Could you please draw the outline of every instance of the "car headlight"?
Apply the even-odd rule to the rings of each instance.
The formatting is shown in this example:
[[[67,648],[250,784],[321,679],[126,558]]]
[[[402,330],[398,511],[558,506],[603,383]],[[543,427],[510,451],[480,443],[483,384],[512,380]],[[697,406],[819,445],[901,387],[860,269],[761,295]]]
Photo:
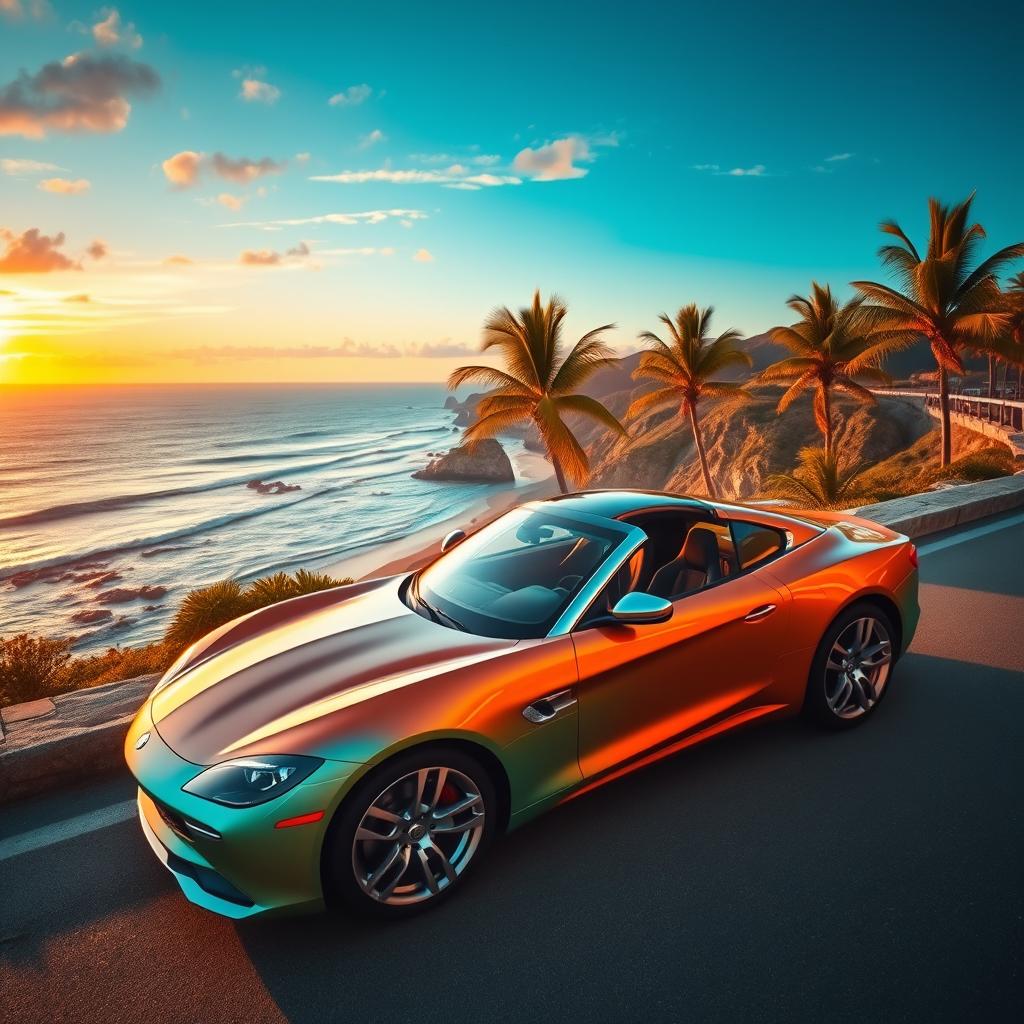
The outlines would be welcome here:
[[[321,758],[293,755],[268,755],[227,761],[210,767],[184,785],[183,790],[197,796],[230,807],[249,807],[274,799],[295,787],[307,778],[324,763]]]

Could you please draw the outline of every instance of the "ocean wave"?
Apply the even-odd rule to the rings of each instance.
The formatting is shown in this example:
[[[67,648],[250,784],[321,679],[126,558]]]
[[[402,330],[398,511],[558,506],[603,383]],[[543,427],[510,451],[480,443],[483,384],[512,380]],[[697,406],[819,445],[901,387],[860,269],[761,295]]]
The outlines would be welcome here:
[[[89,560],[106,560],[128,552],[149,548],[175,541],[194,537],[229,526],[242,521],[279,512],[318,498],[335,491],[335,487],[328,487],[305,495],[293,500],[216,516],[202,522],[162,533],[137,538],[123,543],[11,565],[0,566],[0,580],[21,572],[70,566]]]
[[[243,476],[234,476],[205,483],[138,493],[117,495],[77,502],[71,502],[10,516],[0,519],[0,529],[38,524],[101,512],[105,512],[173,497],[206,493],[247,483],[254,476],[251,472]],[[270,479],[281,476],[294,476],[348,464],[355,464],[361,459],[371,459],[414,451],[419,445],[411,445],[404,448],[379,448],[348,453],[327,461],[259,470],[259,478]]]

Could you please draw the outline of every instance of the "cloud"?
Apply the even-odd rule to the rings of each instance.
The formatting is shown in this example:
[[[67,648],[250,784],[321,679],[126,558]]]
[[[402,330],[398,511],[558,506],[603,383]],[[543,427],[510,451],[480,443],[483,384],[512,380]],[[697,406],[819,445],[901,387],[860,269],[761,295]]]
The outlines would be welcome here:
[[[502,159],[500,156],[492,154],[480,154],[464,157],[447,153],[413,153],[408,158],[411,162],[431,165],[444,164],[468,163],[478,166],[493,166],[500,163]]]
[[[727,171],[718,172],[723,175],[736,177],[749,176],[757,177],[766,175],[766,165],[758,164],[748,168],[737,167]]]
[[[194,261],[185,255],[179,254],[173,254],[163,261],[165,265],[174,266],[189,266],[194,265]]]
[[[20,20],[24,18],[29,18],[35,20],[43,20],[51,14],[51,8],[48,0],[8,0],[0,0],[0,14],[12,20]]]
[[[127,96],[150,96],[160,88],[160,78],[152,67],[123,56],[79,54],[45,65],[32,76],[22,71],[17,78],[0,88],[0,135],[19,135],[29,138],[43,138],[47,131],[109,133],[122,130],[128,122],[131,109]]]
[[[240,210],[246,201],[246,197],[235,196],[229,193],[222,193],[217,196],[217,202],[221,205],[233,211]]]
[[[234,159],[218,152],[211,156],[195,151],[185,150],[171,156],[161,163],[165,176],[172,185],[179,188],[189,188],[197,183],[205,168],[222,178],[240,184],[246,184],[266,175],[283,173],[287,162],[277,162],[268,157],[256,161],[245,157]]]
[[[212,168],[216,174],[225,179],[240,183],[247,183],[264,176],[274,174],[280,174],[285,170],[286,162],[275,161],[268,157],[255,160],[244,157],[233,159],[218,152],[211,159]]]
[[[83,293],[77,293],[79,294],[74,294],[64,297],[63,301],[67,303],[74,303],[87,304],[92,301],[90,295]]]
[[[70,195],[78,195],[87,192],[92,184],[86,179],[69,179],[58,177],[42,179],[37,185],[38,189],[55,194]]]
[[[466,176],[462,179],[449,182],[444,187],[455,189],[477,191],[484,187],[496,187],[513,184],[517,185],[521,183],[521,179],[509,176],[500,176],[487,173]]]
[[[710,173],[717,176],[741,177],[746,176],[754,177],[767,176],[767,170],[764,164],[758,164],[748,168],[736,167],[726,170],[722,170],[719,164],[712,163],[692,165],[694,170]]]
[[[851,159],[855,154],[848,152],[843,152],[832,155],[825,158],[825,162],[839,162]]]
[[[28,159],[7,158],[0,160],[0,168],[5,174],[13,176],[56,171],[62,171],[67,169],[54,164]]]
[[[239,97],[247,102],[259,102],[267,104],[274,104],[281,97],[281,90],[267,82],[252,78],[244,78],[242,82]]]
[[[515,156],[513,167],[538,181],[568,180],[584,177],[588,172],[587,168],[576,166],[576,161],[593,162],[595,156],[588,140],[580,136],[570,136],[544,145],[535,149],[526,147]]]
[[[273,250],[263,250],[245,250],[240,254],[239,261],[241,264],[251,266],[270,266],[280,264],[282,256]]]
[[[100,239],[95,239],[86,250],[87,255],[94,260],[103,260],[109,253],[109,249],[107,243]]]
[[[372,247],[359,247],[355,248],[344,248],[322,249],[316,251],[316,256],[370,256],[377,255],[387,257],[394,255],[396,249],[389,247],[384,247],[380,248]]]
[[[460,343],[454,343],[447,340],[435,343],[425,343],[416,348],[414,354],[422,358],[461,358],[479,353],[479,349]]]
[[[433,262],[435,258],[431,252],[423,247],[414,253],[413,259],[418,262],[424,262],[426,263]]]
[[[309,161],[311,154],[308,152],[302,152],[295,154],[294,159],[296,163],[303,164]]]
[[[166,178],[172,185],[182,188],[192,187],[198,179],[203,155],[195,151],[186,150],[175,154],[163,161],[162,168]]]
[[[60,251],[65,242],[65,236],[62,232],[52,236],[41,234],[38,228],[28,229],[19,235],[0,227],[0,240],[5,244],[5,250],[0,256],[0,273],[44,273],[65,270],[81,270],[80,264]]]
[[[328,101],[329,106],[356,106],[361,104],[372,95],[372,89],[367,83],[352,85],[342,91],[331,96]]]
[[[296,346],[250,345],[201,346],[174,350],[169,353],[172,357],[202,362],[226,360],[298,359],[377,358],[391,359],[402,358],[463,358],[478,352],[475,348],[445,339],[439,342],[399,346],[389,343],[357,342],[350,338],[345,338],[337,345],[302,345]]]
[[[520,177],[485,174],[470,175],[464,166],[456,164],[444,170],[412,169],[398,170],[387,167],[373,170],[355,171],[346,170],[337,174],[312,176],[309,180],[342,184],[358,184],[372,182],[387,182],[397,184],[436,184],[475,190],[479,188],[521,184]]]
[[[398,219],[409,222],[427,219],[428,215],[424,211],[412,209],[389,209],[342,213],[331,213],[307,217],[249,222],[240,222],[220,225],[226,227],[250,227],[276,231],[282,227],[328,224],[351,226],[362,224],[378,224],[390,219]]]
[[[101,46],[115,46],[121,43],[133,49],[139,49],[143,43],[143,39],[136,30],[133,23],[126,23],[122,25],[120,13],[115,8],[104,8],[99,12],[103,19],[92,26],[91,33],[97,44]]]
[[[244,250],[239,257],[239,261],[242,265],[263,267],[270,266],[278,266],[288,260],[303,260],[312,254],[309,245],[301,240],[296,246],[287,250],[282,254],[276,251],[267,249],[253,250]]]
[[[380,142],[386,141],[386,135],[379,129],[375,129],[361,138],[359,145],[360,148],[366,149]]]

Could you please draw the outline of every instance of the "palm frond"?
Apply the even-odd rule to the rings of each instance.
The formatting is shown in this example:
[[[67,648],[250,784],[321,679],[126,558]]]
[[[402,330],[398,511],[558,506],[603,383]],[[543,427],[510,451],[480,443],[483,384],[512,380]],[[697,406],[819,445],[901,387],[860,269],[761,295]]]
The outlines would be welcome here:
[[[600,402],[588,396],[583,395],[555,396],[554,403],[559,412],[569,412],[576,413],[596,421],[607,427],[615,433],[625,436],[626,430],[615,416]]]

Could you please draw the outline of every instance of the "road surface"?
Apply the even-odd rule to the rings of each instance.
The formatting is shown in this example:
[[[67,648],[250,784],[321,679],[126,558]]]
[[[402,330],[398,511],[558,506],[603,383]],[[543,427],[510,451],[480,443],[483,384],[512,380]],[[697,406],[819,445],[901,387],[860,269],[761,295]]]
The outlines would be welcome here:
[[[831,736],[791,722],[766,725],[698,747],[572,802],[504,840],[459,898],[408,923],[381,925],[318,917],[234,924],[187,904],[130,819],[131,783],[124,777],[0,809],[0,1016],[6,1022],[240,1022],[753,1021],[1017,1021],[1024,1002],[1024,825],[1020,792],[1024,778],[1024,516],[1020,513],[928,540],[922,547],[922,625],[881,710],[863,729]]]

